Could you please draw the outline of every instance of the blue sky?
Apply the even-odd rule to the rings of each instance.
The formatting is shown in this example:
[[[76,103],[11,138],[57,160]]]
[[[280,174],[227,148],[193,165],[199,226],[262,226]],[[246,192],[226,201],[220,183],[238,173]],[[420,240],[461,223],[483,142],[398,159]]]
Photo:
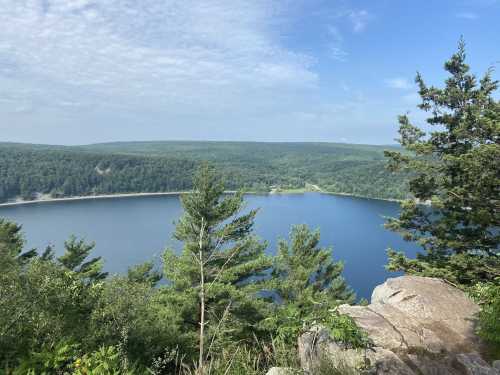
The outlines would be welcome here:
[[[396,116],[409,110],[419,124],[425,117],[414,108],[418,101],[413,79],[418,69],[429,83],[440,84],[444,78],[443,63],[455,50],[460,34],[466,39],[469,62],[474,73],[482,74],[489,66],[500,67],[500,0],[463,0],[417,1],[387,0],[367,1],[299,0],[0,0],[0,141],[64,144],[80,144],[111,141],[184,139],[201,140],[322,141],[381,144],[393,143],[397,131]]]

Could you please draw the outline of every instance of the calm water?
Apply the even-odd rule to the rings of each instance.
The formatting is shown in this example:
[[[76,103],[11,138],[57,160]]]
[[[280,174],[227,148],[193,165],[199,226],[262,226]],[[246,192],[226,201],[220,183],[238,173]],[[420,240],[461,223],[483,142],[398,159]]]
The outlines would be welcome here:
[[[158,196],[154,197],[123,198],[62,202],[41,203],[0,208],[0,216],[14,220],[23,225],[29,247],[43,248],[49,244],[55,245],[57,251],[61,252],[64,240],[73,234],[96,242],[95,254],[104,257],[106,269],[111,272],[123,272],[128,266],[154,258],[158,259],[163,250],[168,246],[179,249],[179,244],[171,238],[174,227],[173,223],[182,213],[178,196]],[[258,196],[252,195],[246,196],[247,208],[260,207],[255,229],[258,235],[269,242],[268,252],[274,254],[278,238],[288,237],[291,225],[304,223],[314,228],[320,228],[323,246],[333,246],[333,257],[345,263],[344,276],[360,297],[370,298],[372,288],[390,276],[395,274],[384,271],[387,247],[405,250],[408,255],[414,255],[417,249],[415,245],[404,242],[398,235],[385,230],[382,226],[384,222],[383,216],[396,216],[400,208],[397,203],[311,193],[307,194]]]

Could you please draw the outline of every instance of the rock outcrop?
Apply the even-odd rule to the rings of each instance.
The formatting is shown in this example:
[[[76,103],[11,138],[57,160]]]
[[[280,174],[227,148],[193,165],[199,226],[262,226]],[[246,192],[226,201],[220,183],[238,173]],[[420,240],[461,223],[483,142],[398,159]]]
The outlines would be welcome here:
[[[475,334],[475,316],[480,308],[460,290],[440,279],[408,276],[389,279],[373,291],[371,304],[367,306],[355,306],[343,305],[338,308],[339,312],[351,316],[359,327],[367,333],[373,343],[373,348],[366,350],[346,348],[332,340],[326,330],[319,327],[302,335],[299,340],[299,353],[302,366],[306,373],[312,374],[315,366],[323,358],[327,358],[336,365],[354,368],[364,368],[367,374],[435,375],[500,375],[500,371],[486,362],[480,355],[484,349],[480,340]]]

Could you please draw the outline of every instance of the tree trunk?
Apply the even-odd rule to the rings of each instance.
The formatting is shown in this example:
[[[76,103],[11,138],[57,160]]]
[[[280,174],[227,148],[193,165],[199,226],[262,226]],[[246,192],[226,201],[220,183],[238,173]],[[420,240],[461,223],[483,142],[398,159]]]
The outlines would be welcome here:
[[[202,217],[202,223],[200,231],[199,248],[199,252],[200,278],[200,318],[199,349],[199,358],[198,369],[199,375],[204,375],[204,337],[205,315],[205,293],[204,270],[203,247],[203,240],[204,222]]]

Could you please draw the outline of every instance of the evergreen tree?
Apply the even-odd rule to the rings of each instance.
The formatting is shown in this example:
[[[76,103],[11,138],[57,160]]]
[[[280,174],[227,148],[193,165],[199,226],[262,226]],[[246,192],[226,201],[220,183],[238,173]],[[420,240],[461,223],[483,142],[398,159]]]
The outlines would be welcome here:
[[[58,262],[67,269],[75,272],[83,278],[88,280],[91,282],[104,279],[107,275],[107,272],[102,272],[103,264],[101,257],[96,257],[86,261],[85,260],[95,247],[95,243],[87,243],[82,239],[78,240],[75,236],[71,236],[69,240],[65,241],[65,251],[63,255],[58,258]],[[43,258],[52,258],[53,255],[52,248],[47,248],[43,255]]]
[[[295,342],[299,330],[305,323],[313,321],[321,321],[337,306],[344,303],[352,303],[355,299],[355,294],[347,285],[341,275],[343,268],[342,262],[332,261],[332,248],[323,248],[319,246],[320,236],[319,230],[312,231],[305,225],[298,225],[293,227],[290,235],[290,241],[280,240],[278,247],[278,254],[274,262],[270,287],[278,304],[276,314],[268,321],[285,341]]]
[[[0,363],[16,362],[31,351],[38,350],[42,345],[53,346],[59,340],[73,339],[78,341],[88,334],[89,315],[98,293],[98,288],[89,287],[85,280],[93,280],[102,274],[94,272],[100,269],[97,262],[93,262],[91,267],[85,266],[84,260],[91,248],[78,241],[69,241],[73,253],[85,252],[86,256],[77,261],[78,256],[72,257],[67,255],[62,257],[63,261],[54,261],[52,247],[47,248],[41,257],[33,250],[23,252],[25,241],[19,225],[5,220],[0,220],[0,312]],[[68,269],[70,258],[74,260],[72,264],[75,269]]]
[[[278,247],[278,256],[276,257],[272,275],[275,280],[273,291],[279,296],[279,300],[286,304],[295,304],[307,314],[311,312],[312,305],[320,302],[347,303],[354,302],[354,293],[347,285],[341,275],[343,270],[342,262],[335,262],[332,258],[332,249],[319,247],[320,235],[319,230],[312,231],[305,225],[297,225],[292,227],[289,244],[285,239],[280,241]]]
[[[265,245],[252,236],[252,230],[257,210],[251,210],[246,213],[241,213],[244,202],[242,193],[224,195],[224,186],[212,167],[204,164],[194,177],[193,192],[181,197],[184,214],[177,224],[174,237],[184,244],[182,252],[179,256],[171,250],[166,251],[164,258],[164,275],[170,283],[166,289],[166,300],[179,314],[181,324],[192,341],[198,340],[200,350],[198,359],[200,369],[208,353],[216,349],[212,346],[226,340],[239,340],[252,339],[257,324],[262,318],[261,312],[265,302],[258,298],[261,280],[271,265],[270,259],[264,253]],[[212,347],[204,348],[205,340]]]
[[[144,283],[149,285],[154,286],[160,281],[162,277],[161,273],[155,270],[154,263],[153,261],[149,261],[135,266],[129,267],[127,274],[127,278],[130,282],[139,283]]]
[[[3,364],[3,360],[12,356],[16,351],[12,347],[16,336],[13,328],[18,321],[22,321],[25,317],[23,313],[29,305],[29,303],[24,296],[20,275],[22,268],[21,263],[17,257],[21,252],[24,245],[24,240],[20,231],[20,226],[4,219],[0,219],[0,324],[0,364]]]
[[[6,219],[0,218],[0,256],[7,256],[16,257],[20,264],[24,264],[32,258],[38,255],[34,248],[23,253],[25,242],[22,232],[22,227],[19,225]]]
[[[499,84],[491,78],[492,70],[488,71],[479,82],[469,71],[469,67],[465,62],[465,44],[460,40],[458,51],[445,64],[445,69],[450,75],[442,89],[427,86],[419,73],[416,78],[422,100],[419,108],[431,114],[427,122],[438,129],[428,135],[421,129],[411,124],[407,116],[400,116],[399,142],[408,152],[385,152],[390,159],[389,166],[391,170],[405,170],[411,172],[410,190],[415,199],[404,201],[400,217],[388,220],[387,227],[402,234],[405,240],[416,241],[423,247],[424,253],[418,254],[417,259],[409,259],[402,253],[389,249],[389,269],[395,271],[401,270],[411,274],[440,277],[460,285],[472,285],[479,281],[490,282],[500,277],[499,239],[500,213],[499,189],[500,184],[500,103],[492,97]],[[427,201],[431,206],[420,204]]]

